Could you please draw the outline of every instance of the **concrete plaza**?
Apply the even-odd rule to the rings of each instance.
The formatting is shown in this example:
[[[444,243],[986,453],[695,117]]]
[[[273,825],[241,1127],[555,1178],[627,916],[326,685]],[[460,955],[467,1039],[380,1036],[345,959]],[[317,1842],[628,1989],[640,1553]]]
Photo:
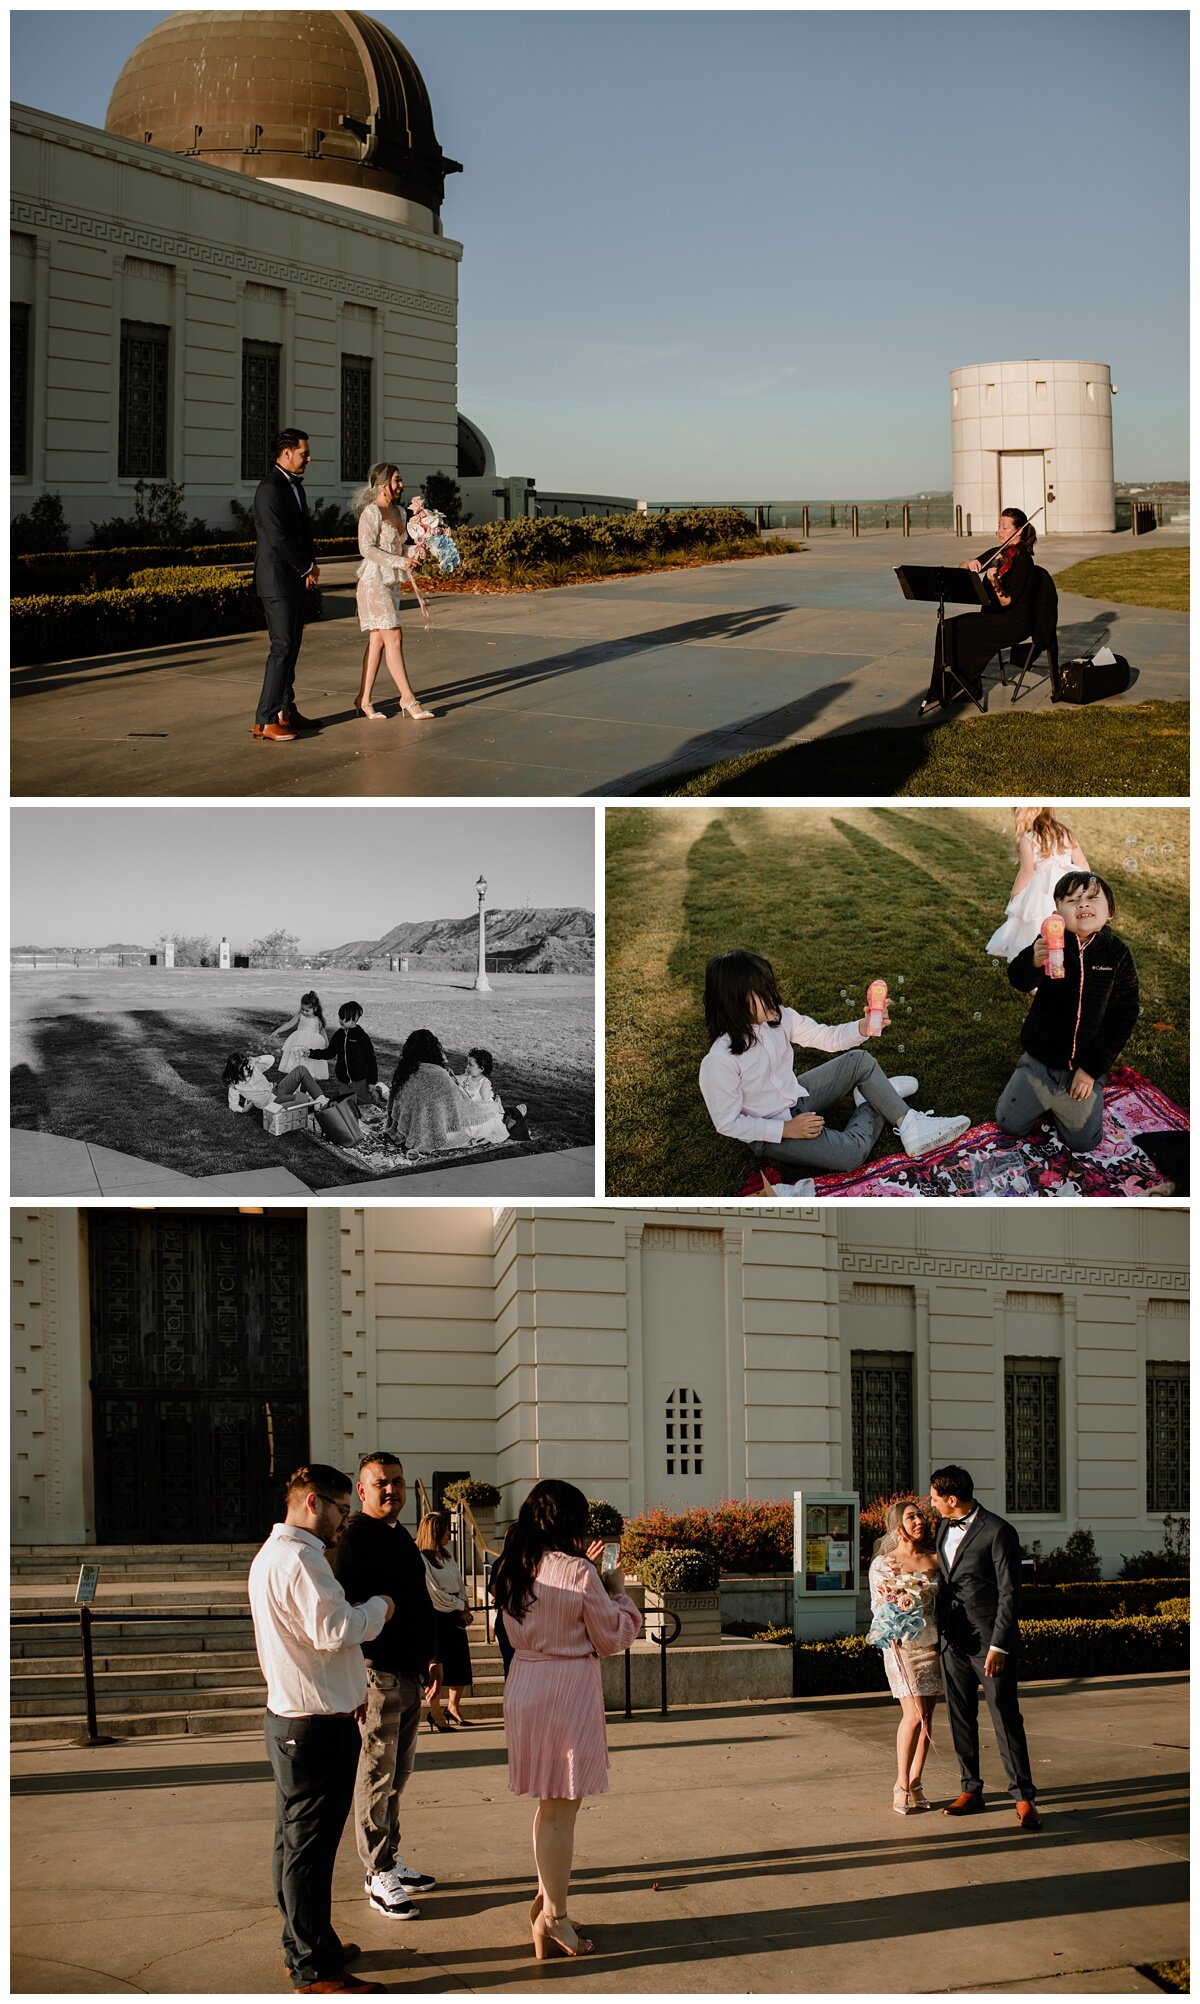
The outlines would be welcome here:
[[[916,706],[930,675],[935,609],[903,600],[893,570],[899,564],[956,563],[987,542],[934,532],[903,539],[897,529],[852,540],[846,532],[816,532],[801,553],[529,593],[435,596],[428,634],[414,608],[405,618],[407,660],[414,687],[437,715],[431,722],[364,723],[352,711],[361,655],[350,562],[326,567],[326,619],[307,634],[296,682],[301,709],[324,727],[293,744],[267,744],[250,737],[266,651],[265,635],[236,636],[14,669],[12,680],[12,792],[18,796],[441,797],[620,794],[737,753],[872,727],[963,729],[976,713],[918,726]],[[1188,616],[1064,595],[1060,604],[1060,653],[1064,660],[1109,641],[1136,669],[1132,688],[1117,702],[1187,699],[1189,673]],[[1038,560],[1055,572],[1085,557],[1137,548],[1128,536],[1063,537],[1038,546]],[[1031,712],[1050,703],[1044,663],[1027,680],[1018,708]],[[1063,778],[1068,791],[1089,794],[1084,731],[1079,769]],[[1010,714],[1010,693],[995,686],[991,713]],[[1164,529],[1148,547],[1180,546],[1184,534]]]
[[[344,1840],[335,1879],[334,1925],[365,1950],[354,1971],[405,1993],[526,1992],[550,1982],[589,1992],[1153,1993],[1136,1966],[1187,1954],[1187,1676],[1162,1674],[1033,1684],[1022,1696],[1046,1828],[1035,1838],[1018,1833],[1007,1797],[993,1794],[986,1814],[963,1825],[934,1813],[901,1821],[890,1808],[896,1706],[884,1695],[708,1708],[609,1719],[612,1794],[588,1802],[579,1819],[572,1913],[598,1944],[593,1959],[534,1963],[523,1904],[532,1896],[528,1805],[507,1795],[502,1730],[484,1725],[445,1739],[423,1735],[403,1819],[405,1855],[440,1880],[414,1925],[392,1924],[367,1907],[351,1838]],[[27,1993],[283,1993],[287,1988],[269,1883],[273,1786],[257,1734],[143,1741],[89,1751],[48,1744],[12,1749],[12,1990]],[[930,1796],[945,1800],[958,1780],[942,1713],[927,1776]],[[989,1727],[984,1725],[984,1781],[1002,1781]]]

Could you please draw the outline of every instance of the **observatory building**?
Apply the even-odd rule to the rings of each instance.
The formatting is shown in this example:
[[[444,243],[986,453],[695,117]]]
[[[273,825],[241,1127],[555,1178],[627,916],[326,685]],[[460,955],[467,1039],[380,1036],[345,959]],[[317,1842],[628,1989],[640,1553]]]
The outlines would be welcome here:
[[[377,21],[360,12],[217,11],[173,13],[149,31],[119,73],[103,131],[20,106],[12,108],[12,510],[21,511],[42,491],[58,492],[77,543],[96,519],[133,512],[135,483],[180,482],[188,515],[230,528],[230,498],[248,505],[281,424],[297,423],[311,433],[311,495],[344,503],[384,453],[402,463],[411,489],[433,471],[470,476],[492,495],[495,468],[486,439],[456,413],[457,278],[462,246],[443,235],[441,212],[447,177],[461,170],[441,149],[424,80],[408,50]]]
[[[1108,532],[1115,528],[1110,367],[1097,362],[1028,360],[962,367],[950,373],[953,502],[972,518],[972,534],[990,536],[1002,508],[1018,506],[1032,519],[1039,535]]]

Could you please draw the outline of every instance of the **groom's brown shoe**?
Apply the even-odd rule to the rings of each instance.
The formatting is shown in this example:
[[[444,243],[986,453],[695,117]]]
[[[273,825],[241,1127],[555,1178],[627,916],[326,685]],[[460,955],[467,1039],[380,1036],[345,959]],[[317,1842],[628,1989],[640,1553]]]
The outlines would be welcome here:
[[[282,724],[275,722],[271,722],[265,725],[255,724],[253,728],[253,734],[256,738],[280,741],[295,741],[296,733]]]
[[[942,1813],[951,1816],[961,1816],[981,1812],[985,1806],[983,1792],[968,1792],[964,1791],[952,1802],[944,1806]]]
[[[1033,1802],[1026,1800],[1019,1800],[1016,1804],[1016,1816],[1020,1830],[1033,1833],[1040,1831],[1044,1826]]]

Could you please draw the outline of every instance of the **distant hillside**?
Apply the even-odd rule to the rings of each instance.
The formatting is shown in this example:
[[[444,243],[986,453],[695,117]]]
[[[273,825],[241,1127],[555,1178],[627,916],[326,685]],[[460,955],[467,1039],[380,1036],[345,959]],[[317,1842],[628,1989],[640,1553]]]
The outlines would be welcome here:
[[[590,973],[594,968],[594,914],[579,908],[547,908],[532,910],[489,910],[485,916],[488,967],[526,972]],[[313,961],[317,966],[356,966],[364,962],[386,966],[393,954],[408,958],[411,966],[466,971],[478,965],[478,920],[475,915],[460,918],[404,922],[376,940],[355,940],[320,952]]]

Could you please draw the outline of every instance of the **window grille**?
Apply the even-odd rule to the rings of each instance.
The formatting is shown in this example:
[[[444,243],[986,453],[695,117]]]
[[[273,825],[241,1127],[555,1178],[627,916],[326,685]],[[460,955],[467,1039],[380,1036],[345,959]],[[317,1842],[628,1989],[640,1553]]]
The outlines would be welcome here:
[[[371,389],[372,367],[370,358],[344,355],[341,366],[341,480],[359,482],[365,480],[372,459],[371,436]]]
[[[703,1473],[703,1421],[701,1400],[694,1389],[681,1387],[668,1395],[665,1410],[666,1471],[669,1476]]]
[[[1009,1511],[1054,1513],[1060,1509],[1059,1366],[1056,1360],[1007,1358],[1005,1364],[1006,1498]]]
[[[851,1353],[851,1415],[853,1479],[863,1503],[913,1488],[913,1409],[912,1358],[906,1353]]]
[[[1147,1474],[1146,1508],[1149,1513],[1182,1512],[1188,1509],[1187,1475],[1190,1427],[1190,1373],[1188,1364],[1148,1362],[1146,1388]]]
[[[167,433],[169,328],[162,326],[122,320],[121,337],[118,458],[118,476],[133,478],[163,478],[167,470]]]
[[[243,342],[242,377],[241,476],[243,480],[261,480],[269,470],[274,458],[274,442],[279,430],[280,350],[279,345],[248,340]]]

